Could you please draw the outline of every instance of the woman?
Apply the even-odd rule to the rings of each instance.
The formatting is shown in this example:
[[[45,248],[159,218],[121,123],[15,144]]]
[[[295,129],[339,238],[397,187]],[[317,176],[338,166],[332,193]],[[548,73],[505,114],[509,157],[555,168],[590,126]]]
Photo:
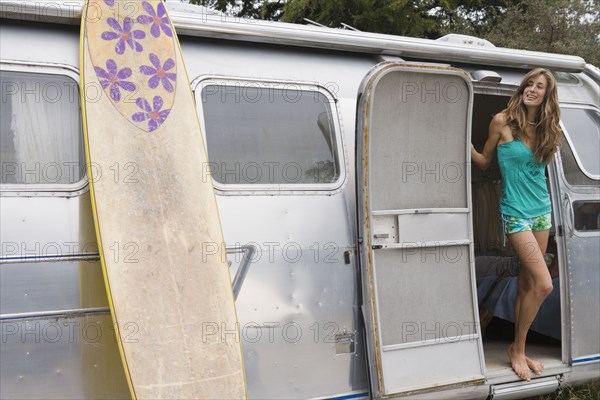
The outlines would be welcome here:
[[[503,181],[500,208],[505,234],[515,251],[522,266],[518,278],[519,288],[515,304],[515,338],[508,350],[511,365],[516,374],[529,382],[531,369],[538,374],[542,373],[544,367],[542,363],[526,356],[525,345],[528,331],[542,303],[552,290],[552,280],[544,260],[551,224],[551,205],[546,183],[545,168],[558,148],[560,137],[559,119],[560,115],[555,77],[547,70],[540,68],[529,71],[510,100],[506,109],[493,117],[489,127],[489,135],[481,154],[471,147],[471,157],[475,165],[485,170],[492,161],[496,150]]]

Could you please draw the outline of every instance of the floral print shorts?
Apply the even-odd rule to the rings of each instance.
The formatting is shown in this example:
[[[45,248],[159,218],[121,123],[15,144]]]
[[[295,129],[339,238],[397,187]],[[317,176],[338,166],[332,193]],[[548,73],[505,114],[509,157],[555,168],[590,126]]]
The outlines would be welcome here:
[[[503,226],[503,230],[505,234],[510,234],[525,231],[541,231],[550,229],[552,225],[551,222],[551,213],[549,213],[544,215],[532,218],[523,218],[501,214]]]

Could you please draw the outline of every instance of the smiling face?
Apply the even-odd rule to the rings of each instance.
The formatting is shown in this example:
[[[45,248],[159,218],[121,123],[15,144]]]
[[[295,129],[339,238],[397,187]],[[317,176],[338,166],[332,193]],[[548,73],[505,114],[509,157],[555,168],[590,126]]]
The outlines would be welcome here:
[[[548,84],[547,78],[543,74],[539,74],[530,78],[525,86],[522,96],[523,102],[526,107],[539,107],[543,102]]]

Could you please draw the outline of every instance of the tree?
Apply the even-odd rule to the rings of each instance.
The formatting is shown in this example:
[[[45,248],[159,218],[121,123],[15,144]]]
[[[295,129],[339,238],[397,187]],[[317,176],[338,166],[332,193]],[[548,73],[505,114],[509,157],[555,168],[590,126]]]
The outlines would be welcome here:
[[[306,18],[326,26],[337,28],[347,24],[362,31],[435,39],[448,33],[459,33],[485,38],[498,46],[548,52],[579,55],[591,63],[600,66],[600,0],[307,0],[190,0],[191,3],[199,4],[242,17],[248,17],[271,20],[280,20],[303,24]]]
[[[473,0],[440,0],[436,6],[432,11],[436,16],[439,22],[439,34],[444,35],[450,33],[458,33],[480,37],[489,30],[489,26],[494,26],[500,22],[507,8],[519,2],[519,0],[495,0],[491,1]]]
[[[498,46],[565,54],[574,54],[582,57],[589,63],[600,65],[600,3],[596,1],[576,0],[525,0],[508,8],[497,25],[490,26],[484,37]]]
[[[288,22],[303,23],[303,18],[307,18],[321,24],[332,27],[341,27],[343,23],[350,25],[358,30],[407,36],[428,37],[436,28],[436,18],[429,14],[429,1],[393,0],[289,0],[285,6],[282,19]]]
[[[420,1],[401,0],[289,0],[284,7],[283,20],[291,22],[302,23],[305,17],[327,26],[338,27],[344,22],[360,30],[415,37],[436,38],[448,33],[459,33],[485,38],[498,46],[547,52],[579,55],[591,63],[600,65],[600,2],[596,0],[427,0]]]
[[[190,4],[196,4],[211,8],[234,15],[238,17],[247,17],[266,20],[277,20],[281,17],[285,3],[285,0],[273,0],[269,1],[255,0],[190,0]]]

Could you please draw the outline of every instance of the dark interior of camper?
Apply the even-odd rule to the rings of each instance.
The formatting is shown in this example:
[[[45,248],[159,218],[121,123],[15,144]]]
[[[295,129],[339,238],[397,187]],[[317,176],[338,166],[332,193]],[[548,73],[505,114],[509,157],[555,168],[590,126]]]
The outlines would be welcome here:
[[[474,166],[471,167],[472,185],[473,229],[478,302],[486,365],[489,372],[500,371],[509,367],[506,361],[506,349],[513,339],[514,325],[514,300],[518,287],[517,283],[518,263],[513,249],[503,235],[501,218],[498,210],[502,181],[497,159],[485,172]],[[543,304],[528,334],[527,350],[530,355],[539,358],[547,365],[560,363],[561,355],[561,313],[559,293],[558,262],[553,221],[545,259],[550,269],[554,288],[551,294]],[[488,126],[493,116],[506,107],[509,97],[485,94],[475,94],[472,123],[472,143],[478,151],[482,150],[488,135]]]

